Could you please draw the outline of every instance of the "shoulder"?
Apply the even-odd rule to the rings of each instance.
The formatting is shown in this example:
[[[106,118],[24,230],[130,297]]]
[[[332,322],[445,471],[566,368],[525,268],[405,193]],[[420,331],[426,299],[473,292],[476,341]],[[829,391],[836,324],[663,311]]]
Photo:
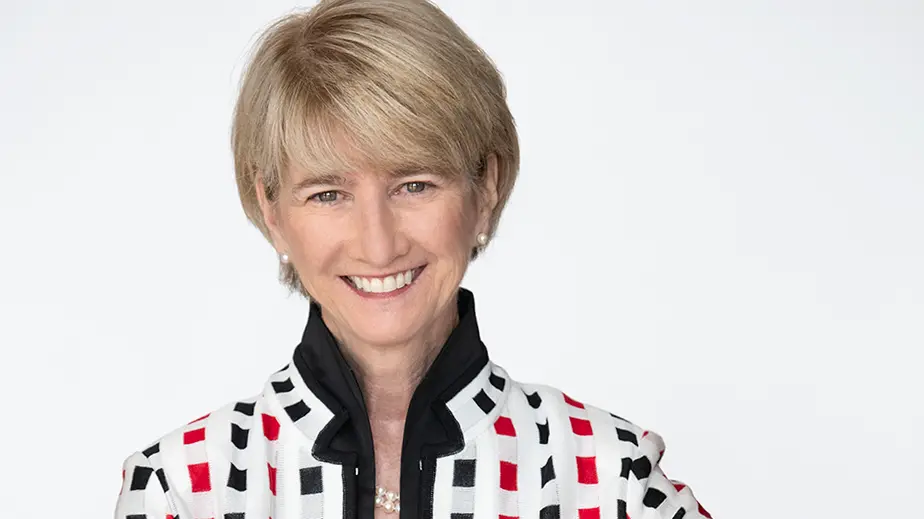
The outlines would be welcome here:
[[[125,459],[123,466],[123,494],[128,490],[143,490],[156,484],[155,489],[166,495],[172,509],[193,493],[210,490],[213,482],[228,479],[230,468],[227,463],[212,463],[217,460],[232,460],[238,457],[234,451],[245,451],[253,442],[252,435],[272,435],[279,426],[266,412],[267,400],[263,393],[259,395],[232,401],[162,435]]]
[[[576,496],[579,509],[582,495],[591,486],[606,490],[599,494],[613,500],[614,507],[625,509],[630,517],[709,517],[708,513],[701,507],[686,484],[667,477],[659,466],[665,451],[665,443],[660,435],[615,413],[573,398],[560,389],[546,385],[524,383],[512,380],[503,413],[517,428],[521,454],[543,459],[543,480],[549,479],[560,489],[571,488]],[[590,499],[586,506],[599,506],[603,504]]]
[[[527,413],[539,423],[548,423],[550,427],[556,425],[561,430],[558,438],[578,441],[584,438],[591,438],[597,449],[605,449],[608,454],[617,454],[634,458],[641,456],[651,456],[656,462],[664,452],[664,442],[660,435],[637,424],[613,412],[574,398],[561,389],[545,384],[526,383],[512,380],[508,403],[508,409],[519,414]]]

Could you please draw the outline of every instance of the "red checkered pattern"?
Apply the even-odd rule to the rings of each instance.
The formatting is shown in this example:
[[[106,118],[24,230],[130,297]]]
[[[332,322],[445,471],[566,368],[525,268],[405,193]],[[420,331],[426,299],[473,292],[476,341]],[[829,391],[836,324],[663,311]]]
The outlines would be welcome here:
[[[186,455],[186,462],[191,492],[191,511],[194,519],[212,519],[213,515],[212,509],[213,501],[212,493],[213,485],[210,466],[206,449],[206,427],[208,422],[206,418],[210,415],[206,415],[189,423],[182,434],[183,447]]]
[[[491,364],[446,407],[463,423],[464,450],[445,465],[437,465],[432,491],[435,516],[469,519],[482,509],[496,510],[495,519],[517,519],[529,509],[533,518],[551,519],[710,518],[685,484],[668,479],[658,465],[665,446],[659,436],[614,415],[611,422],[601,410],[575,400],[553,388],[542,386],[522,387],[499,368]],[[290,517],[333,519],[356,511],[357,502],[344,502],[341,467],[316,459],[303,441],[314,441],[335,415],[305,385],[294,368],[288,367],[273,375],[264,392],[255,398],[237,402],[187,424],[126,460],[115,519],[260,519]],[[325,511],[326,501],[336,505]]]
[[[277,462],[276,452],[277,454],[276,444],[279,438],[279,423],[276,417],[263,413],[261,416],[262,429],[265,440],[267,476],[268,487],[271,495],[276,497],[277,493],[277,466],[272,465]],[[270,499],[269,504],[269,511],[270,519],[275,515],[276,499]]]
[[[574,439],[578,483],[576,491],[576,499],[579,519],[599,519],[600,515],[598,487],[599,480],[597,468],[597,462],[592,425],[588,418],[588,414],[583,404],[563,393],[563,398],[567,406],[570,424]]]
[[[517,443],[516,431],[511,419],[506,416],[499,416],[494,424],[497,441],[499,464],[499,501],[498,505],[499,519],[518,519],[517,488],[518,490]]]
[[[187,445],[193,444],[205,440],[205,429],[206,428],[202,427],[194,430],[184,432],[183,441],[184,444]]]
[[[262,426],[265,438],[271,441],[275,441],[278,439],[280,426],[278,420],[273,416],[263,413],[262,416]]]
[[[275,445],[279,437],[279,421],[273,416],[263,413],[261,417],[262,421],[262,429],[264,437],[266,440],[266,449],[267,459],[275,461],[276,457],[275,454],[276,450]],[[276,479],[277,469],[269,460],[266,465],[268,482],[270,493],[276,497]],[[271,512],[269,513],[274,514],[274,510],[275,500],[271,500]]]
[[[269,486],[270,491],[275,497],[276,493],[276,468],[271,465],[267,463]]]

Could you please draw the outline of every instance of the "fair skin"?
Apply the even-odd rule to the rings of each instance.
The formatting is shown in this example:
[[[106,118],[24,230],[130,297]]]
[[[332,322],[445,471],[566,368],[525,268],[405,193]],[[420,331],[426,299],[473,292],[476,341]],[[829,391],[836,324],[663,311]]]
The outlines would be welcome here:
[[[309,173],[295,168],[287,173],[275,204],[266,200],[262,182],[256,184],[262,213],[277,251],[287,253],[305,288],[322,308],[322,319],[340,344],[344,355],[355,371],[364,394],[374,441],[377,485],[399,491],[401,448],[406,414],[414,390],[458,321],[455,295],[465,273],[478,233],[488,232],[489,218],[497,202],[497,160],[493,154],[487,158],[484,188],[476,192],[459,180],[452,180],[424,171],[384,172],[369,168],[313,180]],[[355,285],[353,276],[383,280],[389,275],[413,270],[413,282],[390,292],[369,292]],[[376,517],[387,517],[383,510],[376,509]],[[394,288],[386,280],[383,289]]]

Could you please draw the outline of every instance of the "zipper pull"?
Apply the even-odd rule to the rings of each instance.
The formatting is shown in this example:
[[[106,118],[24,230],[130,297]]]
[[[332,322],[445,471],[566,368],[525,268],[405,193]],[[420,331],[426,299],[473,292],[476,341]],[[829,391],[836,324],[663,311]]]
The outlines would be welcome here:
[[[422,471],[422,459],[420,459],[419,462],[419,470]]]
[[[359,474],[359,470],[358,466],[356,467],[355,468],[355,475],[358,476]]]

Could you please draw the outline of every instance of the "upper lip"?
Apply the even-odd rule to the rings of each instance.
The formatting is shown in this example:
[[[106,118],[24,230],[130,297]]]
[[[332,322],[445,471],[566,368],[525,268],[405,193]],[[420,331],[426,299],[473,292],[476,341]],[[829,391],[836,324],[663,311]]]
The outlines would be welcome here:
[[[407,268],[407,269],[395,271],[389,273],[379,274],[353,274],[347,275],[344,277],[350,277],[373,278],[384,278],[389,276],[393,276],[410,271],[416,270],[425,266],[426,265],[419,265],[419,266]]]

